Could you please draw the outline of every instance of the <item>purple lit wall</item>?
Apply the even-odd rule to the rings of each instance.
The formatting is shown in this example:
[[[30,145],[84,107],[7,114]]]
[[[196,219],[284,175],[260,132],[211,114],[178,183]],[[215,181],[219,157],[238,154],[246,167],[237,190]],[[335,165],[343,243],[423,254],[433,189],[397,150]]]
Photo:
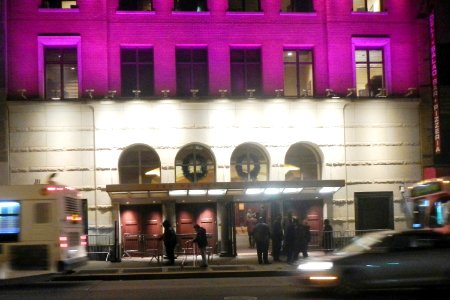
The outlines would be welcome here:
[[[314,0],[315,13],[279,13],[281,5],[279,0],[262,0],[262,13],[227,13],[227,0],[208,0],[209,12],[196,13],[172,12],[173,1],[154,0],[154,12],[117,12],[118,0],[77,0],[78,9],[39,9],[41,0],[8,1],[8,91],[11,95],[18,89],[26,88],[29,95],[39,95],[39,74],[38,35],[80,35],[81,64],[80,93],[84,95],[84,89],[95,89],[95,94],[104,95],[109,89],[116,89],[120,95],[120,47],[126,45],[142,45],[154,47],[155,60],[155,90],[157,94],[163,89],[170,89],[173,96],[176,88],[175,75],[175,49],[176,45],[195,44],[207,45],[209,58],[210,94],[217,95],[219,89],[230,89],[230,46],[249,45],[262,47],[263,80],[264,94],[273,97],[275,89],[283,88],[283,48],[305,48],[314,50],[315,95],[323,96],[327,87],[339,93],[346,93],[348,88],[355,87],[352,45],[352,37],[379,37],[390,40],[389,47],[390,72],[388,86],[390,94],[402,94],[410,87],[419,87],[424,66],[421,54],[423,46],[420,37],[426,24],[416,19],[415,6],[410,0],[384,1],[386,12],[378,13],[353,13],[351,0]]]

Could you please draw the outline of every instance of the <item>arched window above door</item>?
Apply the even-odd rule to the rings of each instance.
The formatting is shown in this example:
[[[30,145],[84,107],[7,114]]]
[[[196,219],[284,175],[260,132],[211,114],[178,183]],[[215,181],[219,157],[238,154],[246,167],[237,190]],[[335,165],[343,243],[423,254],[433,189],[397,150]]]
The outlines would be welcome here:
[[[186,183],[195,182],[204,183],[215,182],[216,178],[215,163],[214,157],[211,150],[200,144],[190,144],[181,149],[176,156],[175,163],[175,181],[178,183]]]
[[[240,145],[233,151],[231,158],[230,168],[231,176],[231,182],[261,181],[266,181],[269,177],[269,168],[268,159],[266,153],[258,146],[254,144],[248,143]]]
[[[129,147],[124,150],[120,156],[119,161],[119,180],[121,184],[140,184],[161,183],[161,163],[158,154],[149,146],[141,144],[137,144]]]
[[[287,152],[285,159],[285,165],[286,171],[285,176],[285,180],[289,181],[302,180],[321,180],[321,160],[320,156],[313,146],[305,143],[298,143],[291,146]]]

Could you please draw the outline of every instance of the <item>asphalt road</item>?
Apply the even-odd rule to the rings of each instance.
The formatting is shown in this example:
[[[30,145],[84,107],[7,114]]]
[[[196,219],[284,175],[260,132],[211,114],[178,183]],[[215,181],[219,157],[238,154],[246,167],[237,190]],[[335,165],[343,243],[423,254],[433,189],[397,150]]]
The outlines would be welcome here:
[[[157,300],[161,299],[180,300],[273,300],[296,299],[343,299],[327,294],[300,290],[293,282],[291,277],[268,277],[252,278],[244,277],[241,278],[180,279],[164,280],[141,280],[109,281],[57,282],[43,279],[36,281],[4,285],[0,285],[0,299],[10,300],[17,299],[79,299],[83,300],[92,299],[101,300],[122,299],[126,300],[139,299],[148,299]],[[450,299],[449,289],[441,291],[401,291],[366,292],[351,299],[393,299],[400,300],[423,299],[435,300],[440,299]]]

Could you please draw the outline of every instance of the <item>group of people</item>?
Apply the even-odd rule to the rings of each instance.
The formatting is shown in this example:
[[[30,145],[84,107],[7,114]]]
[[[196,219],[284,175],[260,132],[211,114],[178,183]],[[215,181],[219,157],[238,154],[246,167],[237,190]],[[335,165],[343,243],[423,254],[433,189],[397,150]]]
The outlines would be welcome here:
[[[280,261],[280,254],[286,255],[287,263],[291,264],[298,260],[301,252],[303,258],[308,257],[308,248],[311,238],[310,227],[305,219],[301,222],[290,214],[283,220],[281,215],[277,216],[272,225],[272,230],[266,222],[264,217],[259,216],[256,222],[256,215],[247,215],[248,219],[254,219],[249,235],[249,242],[252,249],[256,244],[257,256],[259,264],[270,264],[269,258],[269,247],[271,239],[272,241],[272,255],[274,261]],[[163,221],[164,232],[160,240],[163,240],[169,265],[174,265],[175,257],[175,248],[177,244],[177,240],[175,231],[168,220]],[[208,244],[206,230],[197,224],[193,225],[197,235],[191,240],[187,241],[188,244],[196,243],[201,255],[202,261],[201,267],[208,267],[206,248]],[[322,245],[326,252],[333,250],[333,230],[328,219],[324,219],[324,223]]]
[[[300,255],[304,258],[308,257],[308,246],[311,240],[311,231],[306,219],[301,222],[298,218],[294,217],[289,213],[283,221],[281,214],[277,216],[272,224],[272,228],[266,223],[264,218],[260,216],[256,222],[256,216],[251,214],[250,209],[247,215],[247,226],[250,248],[254,248],[255,243],[256,245],[258,260],[259,264],[269,264],[268,255],[270,240],[272,241],[272,255],[274,261],[279,262],[282,254],[286,256],[286,260],[288,264],[292,264],[299,259]],[[324,222],[322,242],[322,246],[325,252],[334,250],[333,229],[329,220],[325,218]]]
[[[255,217],[247,212],[247,227],[249,238],[250,247],[253,248],[255,243],[259,264],[269,264],[268,253],[270,242],[272,239],[272,255],[274,261],[281,261],[280,256],[282,252],[286,255],[288,263],[292,263],[298,259],[301,252],[304,258],[308,257],[308,245],[311,238],[310,227],[305,219],[301,224],[298,219],[289,214],[283,222],[281,214],[277,216],[272,225],[272,230],[261,215],[255,225]]]

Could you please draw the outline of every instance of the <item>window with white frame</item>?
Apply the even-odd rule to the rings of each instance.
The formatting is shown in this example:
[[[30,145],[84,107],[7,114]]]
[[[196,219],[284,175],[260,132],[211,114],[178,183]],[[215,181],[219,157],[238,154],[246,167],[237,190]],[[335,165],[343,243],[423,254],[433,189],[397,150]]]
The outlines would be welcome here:
[[[353,37],[352,40],[353,66],[354,74],[353,72],[354,83],[353,88],[356,88],[357,95],[363,97],[386,96],[390,93],[392,84],[391,67],[390,37]]]
[[[300,97],[313,96],[313,80],[314,76],[313,69],[313,54],[311,50],[304,50],[286,49],[283,54],[284,70],[284,95],[290,97]]]
[[[39,94],[40,98],[56,100],[65,99],[71,99],[80,97],[78,92],[82,90],[80,77],[81,73],[80,50],[81,36],[38,36],[38,56]]]
[[[353,11],[356,12],[382,12],[383,10],[383,0],[353,0]]]
[[[45,55],[44,53],[45,61],[45,98],[54,100],[65,99],[71,99],[78,98],[78,72],[77,51],[77,47],[58,47],[50,46],[45,48]]]
[[[355,52],[356,76],[356,88],[358,92],[358,96],[374,97],[383,89],[385,88],[384,79],[384,71],[383,50],[379,49],[357,49]]]

